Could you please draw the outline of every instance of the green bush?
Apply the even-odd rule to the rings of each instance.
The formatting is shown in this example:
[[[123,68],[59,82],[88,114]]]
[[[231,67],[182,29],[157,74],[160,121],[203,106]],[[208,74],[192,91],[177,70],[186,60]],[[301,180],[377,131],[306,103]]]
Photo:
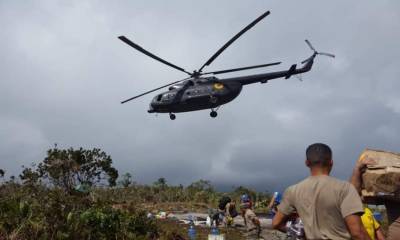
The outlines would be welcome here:
[[[17,192],[10,196],[0,198],[0,239],[4,238],[11,239],[136,239],[144,237],[151,232],[156,232],[156,226],[154,222],[146,217],[146,212],[135,209],[123,210],[113,208],[108,204],[100,202],[91,202],[86,196],[78,196],[80,197],[66,195],[58,189],[49,189],[33,199],[31,194],[19,195],[24,192],[24,186],[20,186]],[[4,185],[2,190],[5,190]]]
[[[83,149],[59,149],[55,148],[49,150],[45,159],[36,166],[24,167],[19,180],[12,176],[9,181],[4,182],[4,171],[0,169],[0,177],[3,181],[0,185],[0,239],[20,240],[31,239],[66,239],[149,239],[149,235],[157,236],[161,225],[148,218],[144,208],[139,209],[145,205],[152,207],[159,202],[162,207],[177,206],[181,203],[185,203],[185,208],[204,209],[211,207],[217,207],[217,202],[222,194],[216,191],[208,180],[199,180],[186,187],[182,185],[176,186],[168,185],[165,178],[160,178],[152,185],[140,185],[133,182],[130,174],[122,175],[121,187],[115,187],[119,173],[112,166],[112,158],[100,149],[87,150]],[[239,198],[240,194],[247,193],[260,201],[264,196],[244,187],[240,187],[230,194],[234,200]],[[169,203],[179,203],[174,205]]]

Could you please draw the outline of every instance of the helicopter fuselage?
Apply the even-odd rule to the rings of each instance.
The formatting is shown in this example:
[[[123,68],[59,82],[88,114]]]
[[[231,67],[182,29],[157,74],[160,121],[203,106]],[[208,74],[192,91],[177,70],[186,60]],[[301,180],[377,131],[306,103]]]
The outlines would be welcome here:
[[[200,78],[188,80],[178,85],[171,86],[168,91],[159,94],[154,97],[150,104],[149,113],[176,113],[216,108],[233,100],[239,95],[242,89],[242,85],[240,82],[232,81],[219,81],[216,77],[210,78]]]
[[[231,78],[219,79],[215,77],[211,77],[193,78],[169,87],[169,91],[161,93],[154,97],[150,104],[149,113],[174,113],[194,111],[206,109],[214,109],[235,99],[240,93],[244,85],[247,85],[257,83],[265,83],[272,79],[283,78],[287,79],[294,75],[300,74],[311,70],[316,54],[313,54],[305,63],[302,68],[296,68],[296,64],[292,65],[289,70],[272,72]]]

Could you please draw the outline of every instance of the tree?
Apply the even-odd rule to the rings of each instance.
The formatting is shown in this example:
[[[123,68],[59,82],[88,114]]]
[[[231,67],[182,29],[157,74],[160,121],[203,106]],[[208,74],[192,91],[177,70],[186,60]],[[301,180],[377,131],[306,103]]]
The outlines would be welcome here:
[[[80,148],[76,150],[72,148],[66,149],[59,149],[55,147],[55,148],[48,150],[46,158],[38,166],[38,170],[40,177],[48,179],[54,185],[62,188],[68,192],[72,192],[76,186],[84,184],[90,186],[101,182],[108,181],[109,186],[114,186],[118,177],[118,172],[112,165],[112,161],[111,157],[99,149],[85,150],[87,149]]]
[[[210,181],[201,179],[197,181],[192,183],[188,186],[188,190],[191,191],[197,192],[201,191],[210,192],[208,193],[214,192],[213,186],[212,185]]]
[[[0,178],[4,177],[5,171],[2,169],[0,169]]]
[[[38,182],[40,176],[38,172],[29,167],[22,166],[23,170],[21,174],[19,176],[23,183],[26,184],[32,185]],[[31,166],[34,167],[34,165]]]
[[[121,176],[122,179],[119,182],[122,186],[126,188],[130,186],[132,183],[132,175],[130,173],[126,173]]]
[[[162,190],[160,191],[162,191],[166,189],[168,185],[167,182],[167,180],[165,178],[161,177],[158,179],[156,179],[158,180],[154,182],[153,185],[155,187],[156,191]]]
[[[157,181],[153,183],[155,187],[157,187],[161,189],[165,189],[166,185],[167,187],[167,182],[165,178],[163,177],[162,177],[157,180]]]

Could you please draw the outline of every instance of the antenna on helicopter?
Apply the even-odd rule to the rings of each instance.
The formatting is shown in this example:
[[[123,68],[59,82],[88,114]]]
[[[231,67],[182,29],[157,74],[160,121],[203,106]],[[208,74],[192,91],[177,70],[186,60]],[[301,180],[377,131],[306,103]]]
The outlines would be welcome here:
[[[312,45],[309,40],[306,39],[305,41],[306,43],[314,53],[312,56],[301,62],[303,64],[307,62],[311,59],[315,58],[316,55],[322,55],[330,57],[335,58],[335,55],[330,53],[322,52],[318,52]]]

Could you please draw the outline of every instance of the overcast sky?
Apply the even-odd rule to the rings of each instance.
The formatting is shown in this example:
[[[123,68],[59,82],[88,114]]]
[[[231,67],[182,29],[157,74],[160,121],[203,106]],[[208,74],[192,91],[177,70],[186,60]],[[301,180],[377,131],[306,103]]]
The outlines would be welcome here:
[[[242,185],[262,190],[282,189],[308,175],[304,165],[305,149],[310,143],[323,142],[332,147],[334,155],[334,176],[347,180],[358,155],[367,147],[400,152],[400,1],[317,1],[231,1],[49,1],[10,1],[0,1],[0,166],[10,174],[19,175],[22,166],[41,161],[54,143],[63,148],[73,147],[100,148],[112,156],[115,167],[122,173],[131,172],[137,182],[150,183],[163,176],[172,184],[187,184],[201,178],[211,180],[215,185],[228,187]],[[153,95],[149,95],[123,105],[119,101],[155,87],[184,78],[184,74],[160,63],[136,51],[117,39],[118,35],[125,35],[146,49],[190,71],[198,68],[220,47],[235,34],[268,9],[272,13],[233,44],[207,70],[214,70],[280,61],[284,64],[271,68],[225,75],[227,77],[287,69],[294,63],[298,63],[313,54],[303,41],[308,38],[318,50],[336,53],[336,59],[318,56],[312,71],[303,75],[303,83],[295,78],[245,86],[240,96],[232,102],[221,107],[217,119],[209,118],[209,110],[178,114],[174,122],[165,114],[147,114],[148,105]]]

